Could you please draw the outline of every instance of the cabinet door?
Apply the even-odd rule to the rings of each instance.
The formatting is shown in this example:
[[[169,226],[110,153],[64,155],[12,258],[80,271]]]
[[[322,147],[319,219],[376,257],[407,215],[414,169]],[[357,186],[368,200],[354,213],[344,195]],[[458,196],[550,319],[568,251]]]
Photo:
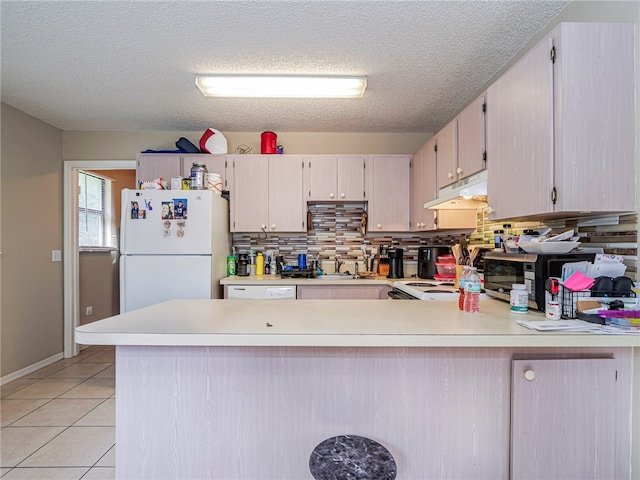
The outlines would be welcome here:
[[[412,190],[411,194],[412,202],[412,215],[411,226],[413,231],[430,231],[434,229],[434,215],[433,210],[424,209],[424,204],[436,198],[437,191],[436,186],[435,143],[435,137],[428,142],[413,156],[411,176],[411,180]]]
[[[177,154],[139,154],[137,158],[136,179],[136,185],[141,181],[150,181],[159,178],[164,178],[169,184],[172,177],[178,177],[182,176],[181,156]]]
[[[458,152],[458,165],[456,169],[457,178],[461,179],[485,169],[485,163],[484,159],[485,151],[485,95],[478,98],[463,110],[457,118]]]
[[[511,478],[518,479],[615,479],[614,463],[615,439],[615,360],[606,358],[595,359],[570,359],[514,360],[512,371],[512,397]]]
[[[263,228],[267,229],[269,222],[269,157],[260,155],[238,155],[233,158],[233,193],[230,197],[231,221],[231,229],[235,232],[260,232]]]
[[[306,231],[306,219],[304,214],[303,179],[303,157],[275,155],[269,157],[268,189],[269,193],[269,223],[268,232],[301,232]]]
[[[365,156],[340,156],[337,160],[337,199],[347,201],[363,201],[365,196],[364,179],[364,172]]]
[[[313,156],[304,158],[306,170],[307,185],[306,189],[306,198],[311,201],[332,201],[336,200],[338,195],[337,190],[337,156]]]
[[[220,174],[225,191],[229,189],[226,172],[227,159],[225,155],[203,154],[182,155],[182,173],[183,177],[189,177],[190,175],[191,168],[194,162],[197,162],[205,164],[208,173],[215,173]]]
[[[366,171],[369,178],[369,231],[373,233],[391,231],[402,231],[406,232],[410,230],[410,181],[411,157],[395,155],[384,156],[373,155],[368,158]]]
[[[550,39],[546,38],[531,50],[488,89],[488,97],[491,102],[487,123],[487,147],[489,179],[488,184],[489,220],[495,220],[543,213],[552,211],[551,192],[552,173],[551,168],[551,82]]]
[[[552,33],[556,56],[554,67],[554,147],[555,157],[554,174],[558,200],[555,206],[555,211],[635,211],[636,163],[634,159],[635,132],[634,61],[634,24],[562,23]]]
[[[436,142],[437,148],[436,157],[437,179],[437,188],[439,189],[456,181],[457,149],[457,122],[454,120],[445,126],[441,131],[436,134]]]

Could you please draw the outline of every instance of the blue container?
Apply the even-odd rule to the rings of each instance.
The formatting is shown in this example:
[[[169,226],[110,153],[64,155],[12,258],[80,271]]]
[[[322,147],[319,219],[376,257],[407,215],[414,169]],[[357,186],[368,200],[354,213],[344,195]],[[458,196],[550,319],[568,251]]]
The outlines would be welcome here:
[[[306,254],[299,254],[298,257],[298,269],[301,270],[305,270],[307,267],[307,258]]]

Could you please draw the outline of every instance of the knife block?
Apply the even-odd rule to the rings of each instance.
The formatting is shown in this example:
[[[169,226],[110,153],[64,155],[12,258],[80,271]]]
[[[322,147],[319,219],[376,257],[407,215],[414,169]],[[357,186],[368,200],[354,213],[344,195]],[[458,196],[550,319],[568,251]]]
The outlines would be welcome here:
[[[381,259],[380,254],[376,255],[377,259],[378,268],[377,269],[377,274],[381,276],[388,276],[389,274],[389,267],[390,269],[389,261],[386,257]]]

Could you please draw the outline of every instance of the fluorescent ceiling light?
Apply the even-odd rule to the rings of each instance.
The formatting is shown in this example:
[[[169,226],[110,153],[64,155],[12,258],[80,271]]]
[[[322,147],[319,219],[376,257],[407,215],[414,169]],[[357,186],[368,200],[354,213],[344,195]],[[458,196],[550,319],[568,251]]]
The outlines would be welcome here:
[[[205,96],[210,97],[269,97],[292,98],[362,98],[367,83],[365,77],[337,77],[327,76],[323,77],[305,76],[244,76],[222,75],[220,76],[196,76],[196,85]]]

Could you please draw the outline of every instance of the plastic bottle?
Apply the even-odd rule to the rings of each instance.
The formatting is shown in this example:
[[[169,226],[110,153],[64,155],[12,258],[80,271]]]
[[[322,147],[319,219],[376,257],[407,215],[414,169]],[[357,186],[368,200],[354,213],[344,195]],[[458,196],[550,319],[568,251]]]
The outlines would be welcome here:
[[[227,276],[235,276],[236,274],[236,260],[235,256],[231,255],[227,257]]]
[[[263,275],[264,273],[264,257],[262,253],[261,252],[257,254],[256,261],[256,275]]]
[[[470,270],[470,266],[464,266],[463,271],[460,276],[458,284],[459,292],[459,298],[458,305],[460,310],[464,310],[464,306],[465,290],[464,285],[468,278]]]
[[[513,313],[524,314],[528,313],[528,293],[525,284],[512,284],[512,289],[510,292],[510,312]]]
[[[190,182],[190,190],[201,190],[206,189],[206,181],[207,169],[204,163],[194,163],[191,169]]]
[[[465,282],[465,286],[464,309],[465,313],[472,313],[470,314],[478,313],[480,310],[479,306],[480,300],[481,284],[481,280],[477,272],[477,267],[469,267],[470,272]]]

